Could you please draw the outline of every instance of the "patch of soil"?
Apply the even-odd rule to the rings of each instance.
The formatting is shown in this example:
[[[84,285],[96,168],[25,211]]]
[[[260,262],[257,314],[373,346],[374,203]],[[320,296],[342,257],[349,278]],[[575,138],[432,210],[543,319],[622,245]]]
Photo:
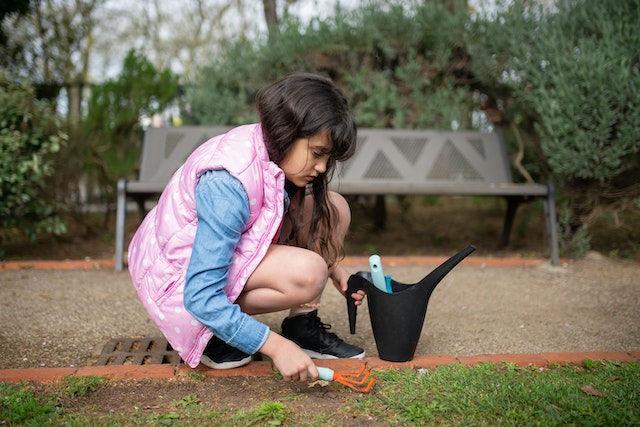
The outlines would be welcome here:
[[[265,402],[281,402],[290,414],[285,425],[358,426],[364,424],[375,426],[389,424],[358,411],[347,411],[346,406],[353,408],[355,403],[366,395],[351,390],[339,384],[318,382],[314,384],[297,382],[285,382],[274,376],[267,377],[208,377],[202,380],[186,378],[168,380],[152,379],[112,381],[81,397],[63,398],[62,403],[65,414],[89,414],[101,417],[111,415],[142,414],[146,416],[179,413],[187,411],[200,410],[206,413],[217,412],[223,420],[231,419],[241,411],[249,411],[255,409]],[[267,425],[268,420],[255,425]],[[39,386],[41,392],[45,386]]]

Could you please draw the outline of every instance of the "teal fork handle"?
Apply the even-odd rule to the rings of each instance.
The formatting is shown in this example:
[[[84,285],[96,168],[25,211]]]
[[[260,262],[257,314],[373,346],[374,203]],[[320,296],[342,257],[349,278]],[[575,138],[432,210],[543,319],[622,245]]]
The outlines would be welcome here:
[[[334,372],[332,369],[324,367],[317,367],[317,368],[319,375],[319,379],[321,380],[328,381],[332,381],[334,378]]]

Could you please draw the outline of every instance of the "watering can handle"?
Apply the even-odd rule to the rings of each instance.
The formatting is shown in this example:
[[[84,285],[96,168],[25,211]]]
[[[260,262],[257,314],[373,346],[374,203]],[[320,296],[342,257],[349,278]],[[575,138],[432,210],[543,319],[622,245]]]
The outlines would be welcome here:
[[[355,301],[351,296],[351,294],[356,292],[359,290],[365,290],[365,279],[357,274],[351,276],[348,281],[348,284],[346,294],[347,309],[348,313],[350,331],[351,335],[356,333],[356,326],[357,306],[355,305]]]

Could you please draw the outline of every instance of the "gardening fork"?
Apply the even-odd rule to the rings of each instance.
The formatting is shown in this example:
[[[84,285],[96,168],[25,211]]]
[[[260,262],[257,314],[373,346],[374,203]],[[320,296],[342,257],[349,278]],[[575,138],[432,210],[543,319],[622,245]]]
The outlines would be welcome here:
[[[334,372],[332,369],[324,367],[317,367],[319,375],[319,379],[326,381],[336,381],[356,391],[364,393],[368,392],[375,382],[375,378],[372,378],[370,371],[366,369],[366,365],[364,365],[358,374],[342,374]]]

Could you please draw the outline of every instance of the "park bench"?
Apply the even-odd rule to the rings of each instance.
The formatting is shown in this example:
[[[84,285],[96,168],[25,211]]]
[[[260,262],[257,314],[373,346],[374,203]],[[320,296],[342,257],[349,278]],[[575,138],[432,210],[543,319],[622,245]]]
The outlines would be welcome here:
[[[520,203],[542,197],[551,264],[559,265],[559,253],[556,221],[554,188],[552,184],[513,183],[511,168],[500,132],[478,132],[359,128],[358,133],[358,144],[356,152],[352,158],[338,166],[337,173],[331,182],[330,188],[344,195],[418,195],[497,196],[506,198],[507,206],[500,243],[500,247],[507,246],[516,212]],[[227,131],[229,127],[183,127],[149,128],[145,133],[138,181],[118,180],[118,191],[116,235],[116,270],[123,268],[126,209],[126,201],[130,198],[137,202],[140,219],[146,214],[145,202],[161,192],[172,174],[196,147],[211,137]]]

